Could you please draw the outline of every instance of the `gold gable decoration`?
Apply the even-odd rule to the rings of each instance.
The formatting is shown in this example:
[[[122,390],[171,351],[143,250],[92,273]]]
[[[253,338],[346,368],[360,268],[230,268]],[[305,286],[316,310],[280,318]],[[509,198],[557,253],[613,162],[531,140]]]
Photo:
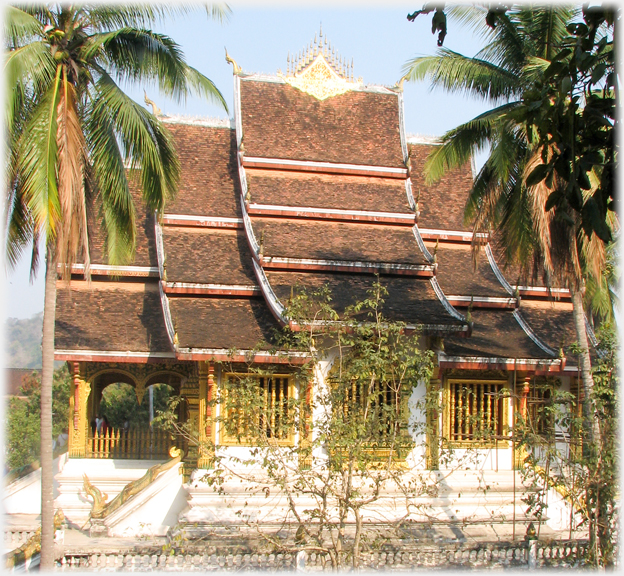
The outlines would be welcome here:
[[[314,42],[305,50],[294,56],[288,55],[288,64],[286,82],[298,89],[318,99],[322,100],[345,93],[357,85],[353,80],[353,61],[349,64],[335,54],[335,50],[324,36],[321,28],[318,39],[315,35]]]

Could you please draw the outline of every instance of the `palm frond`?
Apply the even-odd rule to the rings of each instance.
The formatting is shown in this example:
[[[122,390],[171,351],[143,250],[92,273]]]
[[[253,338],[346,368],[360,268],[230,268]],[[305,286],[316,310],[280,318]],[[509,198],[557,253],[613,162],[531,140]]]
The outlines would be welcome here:
[[[88,15],[90,24],[97,30],[103,31],[121,27],[145,27],[162,20],[167,17],[174,17],[180,15],[185,15],[197,10],[198,5],[193,3],[172,3],[168,4],[147,4],[103,5],[90,7]],[[220,22],[227,21],[231,12],[230,7],[222,2],[204,5],[207,16]]]
[[[580,11],[578,7],[555,6],[522,7],[519,11],[519,17],[526,35],[531,41],[532,55],[550,61],[553,57],[561,42],[568,34],[566,26]]]
[[[61,69],[59,65],[54,83],[42,98],[40,102],[34,109],[17,144],[17,157],[16,162],[20,176],[17,194],[22,197],[32,216],[35,230],[42,231],[51,239],[55,237],[60,215],[60,209],[56,179],[57,157],[57,109],[60,93],[60,81]]]
[[[150,210],[162,210],[165,201],[173,196],[179,179],[180,167],[172,140],[158,119],[123,93],[109,76],[103,75],[98,82],[99,95],[97,104],[92,111],[96,117],[101,108],[106,108],[108,113],[115,119],[115,127],[127,159],[133,168],[141,167],[143,190],[143,197]]]
[[[26,98],[26,93],[30,90],[40,94],[46,92],[50,84],[54,79],[56,71],[56,66],[48,48],[43,42],[33,42],[22,47],[8,52],[5,57],[6,105],[6,126],[12,130],[18,112]]]
[[[87,114],[86,123],[86,138],[89,151],[90,171],[94,177],[88,179],[99,210],[99,217],[105,231],[108,260],[112,265],[125,265],[133,259],[136,234],[135,210],[115,130],[114,118],[106,102],[101,102],[101,95],[97,94]]]
[[[6,263],[9,270],[14,269],[18,263],[27,245],[31,243],[33,239],[33,222],[27,207],[23,201],[23,196],[12,193],[7,200],[6,205],[7,214],[6,237]]]
[[[521,70],[527,53],[526,39],[521,28],[518,24],[515,14],[514,8],[504,14],[499,15],[496,26],[492,34],[492,41],[477,53],[475,57],[485,59],[497,65],[511,73],[517,76]]]
[[[435,56],[418,57],[408,61],[403,67],[402,72],[410,82],[428,79],[432,88],[440,87],[451,93],[463,93],[489,100],[495,100],[512,97],[520,89],[518,76],[488,61],[477,58],[469,58],[450,50],[442,48],[438,50]]]
[[[427,183],[432,183],[440,179],[447,170],[461,166],[470,160],[470,157],[485,149],[493,137],[493,131],[502,118],[516,107],[518,103],[512,102],[498,107],[479,115],[472,120],[446,132],[441,139],[441,145],[436,147],[427,159],[424,170]]]
[[[14,6],[6,6],[4,16],[4,27],[5,41],[9,48],[14,48],[19,47],[43,34],[43,25],[38,19],[24,10]]]
[[[207,97],[227,110],[225,99],[212,82],[193,68],[187,65],[178,45],[169,37],[152,31],[129,28],[124,28],[112,32],[97,34],[90,38],[84,50],[84,58],[88,60],[98,54],[101,67],[106,69],[109,62],[115,71],[117,79],[123,81],[147,81],[156,80],[164,94],[181,101],[192,93]]]

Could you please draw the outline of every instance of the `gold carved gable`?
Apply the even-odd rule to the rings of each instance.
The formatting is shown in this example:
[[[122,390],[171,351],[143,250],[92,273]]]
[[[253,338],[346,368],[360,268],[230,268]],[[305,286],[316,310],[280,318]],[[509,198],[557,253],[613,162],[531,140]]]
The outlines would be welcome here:
[[[342,94],[352,89],[354,84],[342,78],[335,72],[322,54],[318,54],[312,63],[299,73],[291,77],[284,79],[292,86],[320,100],[322,100]]]

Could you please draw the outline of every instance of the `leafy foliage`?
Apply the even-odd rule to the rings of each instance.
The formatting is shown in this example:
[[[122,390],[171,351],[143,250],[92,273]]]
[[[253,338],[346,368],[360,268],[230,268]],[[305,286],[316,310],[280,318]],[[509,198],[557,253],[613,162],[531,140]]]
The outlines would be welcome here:
[[[516,122],[525,124],[526,138],[533,150],[539,149],[542,161],[527,174],[524,182],[529,188],[543,182],[551,189],[555,174],[562,183],[551,192],[545,204],[546,211],[554,209],[558,217],[576,227],[576,221],[569,211],[576,212],[581,226],[588,238],[594,233],[604,242],[611,242],[613,227],[609,221],[608,213],[615,210],[615,172],[617,161],[614,138],[617,91],[614,32],[616,13],[611,7],[585,5],[582,10],[583,23],[574,20],[572,11],[565,8],[524,7],[513,4],[497,3],[482,9],[486,24],[497,37],[497,42],[490,44],[471,60],[447,50],[440,52],[438,58],[419,58],[409,63],[410,80],[414,80],[430,73],[434,85],[439,84],[450,90],[465,89],[477,94],[486,94],[488,98],[520,96],[509,116]],[[427,3],[422,10],[407,15],[411,22],[419,15],[436,11],[432,20],[432,31],[440,29],[438,46],[442,45],[446,32],[446,15],[444,8]],[[430,162],[435,168],[429,170],[433,178],[440,177],[439,165],[446,155],[439,151]],[[454,8],[449,12],[466,21],[471,20],[462,9]],[[471,152],[480,149],[484,144],[473,138]],[[502,68],[515,74],[507,77],[499,75]],[[519,18],[523,28],[514,28],[513,21]],[[468,132],[460,127],[453,132],[468,136]],[[444,137],[445,148],[451,140],[451,132]],[[435,61],[439,67],[435,73],[431,72],[431,66]],[[510,50],[512,41],[517,43],[515,52]]]
[[[535,132],[536,145],[541,151],[541,162],[527,177],[527,185],[533,186],[543,181],[552,182],[555,174],[563,184],[553,189],[546,202],[546,210],[554,209],[556,215],[574,225],[574,221],[569,215],[570,209],[579,216],[582,229],[589,238],[594,233],[604,242],[611,242],[612,233],[607,214],[615,208],[615,179],[616,155],[614,138],[616,94],[616,79],[613,32],[615,15],[614,10],[596,6],[583,8],[583,22],[572,22],[567,27],[568,36],[559,43],[556,54],[534,86],[524,92],[522,105],[516,112],[517,119],[525,124],[530,140]]]
[[[533,488],[527,500],[528,511],[535,513],[538,518],[548,516],[548,490],[555,488],[573,508],[575,529],[587,529],[590,533],[590,547],[587,560],[590,565],[610,567],[615,562],[619,521],[619,474],[620,462],[618,446],[619,398],[619,378],[617,372],[617,342],[615,333],[609,325],[605,325],[599,334],[601,355],[594,368],[594,386],[591,401],[592,410],[599,415],[599,432],[589,449],[580,449],[588,442],[584,428],[584,419],[579,409],[578,395],[560,390],[556,379],[543,380],[536,387],[542,389],[542,402],[534,402],[526,418],[520,417],[515,428],[517,446],[525,452],[524,467],[525,482]]]
[[[429,380],[432,368],[432,352],[421,350],[418,332],[407,333],[405,325],[389,321],[381,312],[386,291],[378,281],[363,301],[355,303],[340,314],[331,306],[331,299],[327,288],[311,293],[302,290],[292,297],[287,311],[291,322],[282,335],[279,349],[306,353],[310,360],[304,367],[278,367],[272,370],[257,366],[221,365],[222,388],[211,404],[222,414],[217,419],[222,435],[250,448],[244,454],[209,442],[200,442],[189,426],[185,433],[212,462],[204,480],[225,495],[243,477],[251,493],[279,494],[286,503],[287,513],[268,529],[244,507],[236,513],[277,551],[307,550],[329,554],[333,569],[346,566],[358,567],[362,546],[373,547],[399,526],[402,518],[375,525],[364,523],[365,511],[390,489],[399,491],[400,499],[427,489],[414,474],[406,474],[405,461],[414,446],[415,427],[408,428],[408,402],[414,390]],[[288,396],[278,396],[267,383],[278,379],[287,370],[297,392]],[[158,420],[180,430],[174,415],[175,402],[169,414],[162,414]],[[404,512],[404,518],[410,515],[409,506]]]
[[[9,399],[7,410],[7,417],[5,443],[5,465],[10,470],[31,464],[39,459],[40,449],[40,423],[41,385],[40,376],[36,373],[23,378],[21,393],[26,399],[13,397]],[[71,379],[65,363],[61,368],[55,371],[53,386],[53,435],[56,439],[60,433],[67,431],[69,412],[69,399]]]
[[[122,265],[132,259],[136,232],[134,209],[125,167],[140,168],[139,180],[144,201],[150,209],[162,209],[175,192],[179,176],[179,166],[171,138],[158,119],[125,95],[117,83],[129,81],[156,81],[163,94],[182,100],[193,93],[209,98],[226,108],[223,97],[210,80],[186,64],[178,45],[168,37],[151,31],[147,26],[167,14],[174,14],[188,9],[132,5],[112,8],[98,5],[61,5],[49,6],[24,5],[7,7],[5,25],[7,90],[5,110],[9,152],[7,192],[8,226],[7,258],[10,265],[15,264],[26,246],[31,245],[33,273],[38,264],[37,239],[43,236],[55,243],[57,259],[67,267],[80,258],[89,270],[87,213],[94,205],[106,236],[109,263]],[[227,11],[216,6],[212,10],[214,16],[225,15]]]
[[[138,402],[135,390],[132,386],[123,383],[109,384],[103,391],[99,409],[101,416],[106,416],[110,426],[115,429],[123,429],[126,423],[131,427],[146,427],[149,423],[149,387],[145,392],[141,405]],[[172,389],[168,384],[153,385],[153,402],[154,414],[166,410]]]

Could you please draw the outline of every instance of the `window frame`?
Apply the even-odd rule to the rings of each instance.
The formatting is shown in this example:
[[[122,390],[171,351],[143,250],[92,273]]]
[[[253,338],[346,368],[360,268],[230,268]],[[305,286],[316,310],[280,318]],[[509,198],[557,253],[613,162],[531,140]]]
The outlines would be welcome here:
[[[443,391],[443,447],[448,448],[481,448],[485,449],[498,448],[504,449],[510,446],[509,434],[510,410],[509,404],[510,390],[508,379],[467,378],[454,377],[445,380]],[[481,385],[500,386],[498,402],[502,402],[499,409],[501,421],[499,425],[501,430],[499,437],[486,439],[454,438],[454,418],[456,414],[452,389],[458,385],[476,386]],[[468,435],[461,432],[461,436]],[[484,390],[482,398],[486,392]]]
[[[287,401],[293,399],[298,399],[298,388],[292,374],[285,373],[267,375],[239,372],[223,372],[221,378],[221,384],[219,387],[219,402],[220,406],[219,413],[220,417],[219,428],[219,440],[218,445],[228,447],[254,447],[258,446],[243,436],[240,441],[236,436],[229,436],[222,421],[226,418],[223,413],[226,409],[225,402],[225,396],[227,393],[225,386],[225,382],[231,377],[242,379],[247,378],[252,378],[258,380],[258,388],[260,384],[260,379],[287,379]],[[285,438],[269,438],[269,442],[274,445],[288,447],[295,447],[297,439],[297,431],[293,427]]]

